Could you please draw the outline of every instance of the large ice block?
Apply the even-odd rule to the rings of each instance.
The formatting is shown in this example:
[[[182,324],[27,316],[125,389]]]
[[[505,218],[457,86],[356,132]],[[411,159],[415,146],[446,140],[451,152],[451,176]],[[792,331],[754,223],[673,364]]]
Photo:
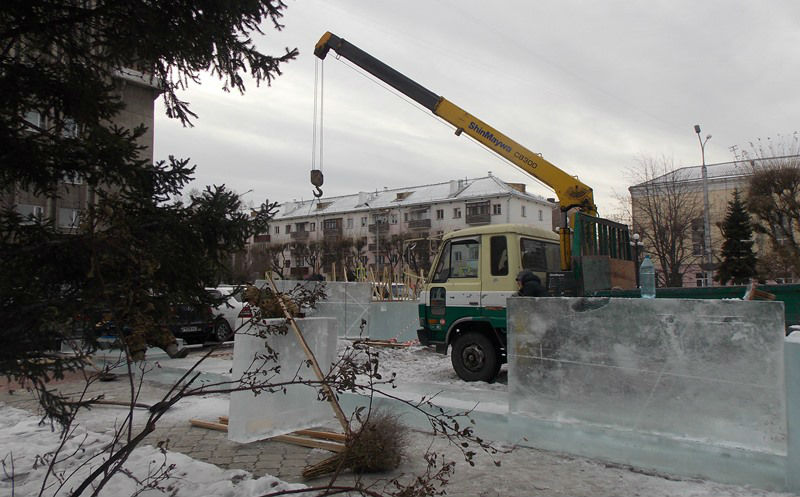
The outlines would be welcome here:
[[[775,453],[786,453],[785,398],[783,392],[783,361],[784,315],[782,302],[706,300],[574,298],[509,298],[509,403],[512,414],[562,423],[583,424]]]
[[[335,417],[329,401],[319,400],[318,389],[304,385],[287,385],[286,391],[255,393],[249,390],[231,393],[228,439],[239,442],[249,442],[325,424]],[[234,346],[233,379],[249,377],[272,384],[277,384],[299,378],[316,381],[316,377],[294,332],[290,329],[285,335],[269,334],[262,338],[252,331],[236,334]],[[331,318],[306,318],[296,320],[308,345],[315,355],[323,374],[327,374],[337,357],[337,339],[336,320]],[[277,362],[262,359],[273,352],[277,352]],[[267,324],[281,323],[280,319],[266,320]],[[280,366],[279,372],[272,370],[276,364]]]
[[[395,339],[399,342],[403,342],[416,339],[419,326],[419,320],[418,301],[394,301],[372,302],[369,309],[368,328],[369,338],[378,340]]]

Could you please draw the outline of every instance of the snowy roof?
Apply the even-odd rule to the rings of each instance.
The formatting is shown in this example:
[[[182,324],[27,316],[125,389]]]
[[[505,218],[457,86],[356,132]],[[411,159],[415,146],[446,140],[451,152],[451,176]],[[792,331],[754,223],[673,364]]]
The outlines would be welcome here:
[[[746,176],[752,174],[754,168],[760,163],[773,160],[773,158],[762,158],[764,159],[743,160],[706,165],[708,179],[713,180]],[[663,175],[630,187],[635,188],[643,186],[649,183],[693,182],[702,180],[702,165],[697,165],[680,168]]]
[[[274,219],[281,219],[310,216],[319,214],[328,215],[344,213],[360,210],[384,209],[401,207],[412,208],[416,205],[425,206],[435,203],[448,202],[455,200],[466,201],[476,201],[495,196],[514,196],[543,203],[547,201],[541,196],[521,192],[498,178],[490,175],[482,178],[454,180],[448,182],[391,189],[387,189],[335,197],[324,197],[319,199],[300,201],[291,201],[281,204]]]

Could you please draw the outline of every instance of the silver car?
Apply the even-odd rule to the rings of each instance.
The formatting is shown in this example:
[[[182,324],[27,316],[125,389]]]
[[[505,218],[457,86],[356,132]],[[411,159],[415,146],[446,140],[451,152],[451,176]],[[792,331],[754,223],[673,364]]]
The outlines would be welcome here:
[[[219,342],[223,342],[232,340],[242,318],[241,314],[246,305],[243,301],[243,288],[234,286],[221,286],[213,288],[205,288],[215,299],[220,299],[221,303],[214,308],[214,321],[213,325],[212,338]]]

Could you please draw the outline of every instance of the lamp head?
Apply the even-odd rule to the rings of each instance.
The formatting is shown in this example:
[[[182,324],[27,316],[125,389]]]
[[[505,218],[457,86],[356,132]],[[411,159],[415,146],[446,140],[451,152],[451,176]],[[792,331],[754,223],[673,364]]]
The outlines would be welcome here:
[[[701,133],[701,129],[699,125],[694,125],[694,131],[699,135]]]

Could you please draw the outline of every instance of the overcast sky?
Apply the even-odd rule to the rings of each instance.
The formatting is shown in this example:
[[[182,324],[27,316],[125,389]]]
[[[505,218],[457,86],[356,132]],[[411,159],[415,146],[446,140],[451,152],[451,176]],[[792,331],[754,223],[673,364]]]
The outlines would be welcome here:
[[[532,0],[485,2],[469,0],[343,1],[289,0],[282,32],[264,26],[265,36],[257,38],[258,46],[269,53],[281,53],[284,47],[298,47],[300,55],[270,87],[250,85],[245,96],[224,93],[219,82],[209,78],[183,95],[200,117],[190,129],[164,117],[162,101],[156,103],[155,158],[189,157],[198,168],[192,188],[224,183],[254,202],[311,199],[310,171],[312,164],[315,70],[314,45],[327,30],[335,33],[469,112],[593,187],[601,216],[616,208],[615,193],[624,193],[631,182],[625,172],[642,156],[672,158],[677,167],[700,164],[700,147],[692,125],[701,124],[704,135],[713,135],[706,146],[707,164],[732,160],[731,146],[745,147],[752,140],[797,132],[800,113],[800,4],[797,0],[661,1],[596,1]],[[527,183],[530,191],[550,198],[550,190],[465,136],[456,137],[451,127],[331,55],[324,62],[324,96],[322,168],[325,175],[324,195],[331,196],[485,176],[488,171],[506,181]]]

